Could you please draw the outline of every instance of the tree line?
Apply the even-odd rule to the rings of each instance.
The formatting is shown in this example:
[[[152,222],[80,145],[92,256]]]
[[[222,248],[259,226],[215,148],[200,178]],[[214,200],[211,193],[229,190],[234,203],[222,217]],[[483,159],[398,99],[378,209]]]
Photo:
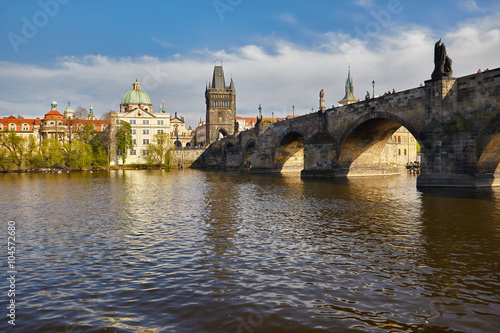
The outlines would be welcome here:
[[[74,132],[70,131],[67,141],[62,142],[56,138],[43,139],[39,144],[35,136],[31,135],[23,137],[10,129],[0,132],[0,170],[4,171],[49,168],[59,168],[82,169],[92,167],[110,166],[110,153],[113,148],[121,153],[121,161],[125,164],[128,150],[133,149],[132,138],[132,130],[130,124],[126,122],[117,125],[115,132],[110,125],[102,132],[97,132],[92,124],[86,124]],[[173,147],[166,133],[156,134],[148,147],[148,153],[145,158],[149,165],[168,166],[170,151]]]

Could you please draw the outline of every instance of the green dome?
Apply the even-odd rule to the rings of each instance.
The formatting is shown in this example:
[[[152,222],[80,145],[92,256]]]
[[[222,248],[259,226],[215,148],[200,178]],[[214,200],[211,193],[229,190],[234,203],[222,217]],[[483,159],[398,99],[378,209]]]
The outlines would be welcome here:
[[[74,111],[70,106],[69,101],[68,103],[68,107],[64,110],[64,114],[71,113],[75,114],[74,113]]]
[[[136,80],[133,84],[133,89],[126,93],[123,98],[121,104],[143,104],[152,105],[151,101],[147,93],[146,93],[140,89],[140,83]]]

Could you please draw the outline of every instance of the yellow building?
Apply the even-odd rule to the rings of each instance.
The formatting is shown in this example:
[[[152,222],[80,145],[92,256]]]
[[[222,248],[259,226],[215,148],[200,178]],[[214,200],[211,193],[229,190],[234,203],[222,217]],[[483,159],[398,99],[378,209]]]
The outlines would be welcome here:
[[[392,139],[396,142],[397,146],[397,156],[398,164],[403,165],[416,161],[420,162],[420,158],[419,154],[420,150],[418,143],[412,134],[403,126],[402,126],[392,135]]]

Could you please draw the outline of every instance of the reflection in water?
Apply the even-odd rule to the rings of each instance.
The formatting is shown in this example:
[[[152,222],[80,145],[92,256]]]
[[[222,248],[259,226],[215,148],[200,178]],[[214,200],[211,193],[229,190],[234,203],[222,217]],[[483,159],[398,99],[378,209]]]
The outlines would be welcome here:
[[[498,189],[482,191],[458,190],[416,190],[414,177],[405,175],[378,178],[326,179],[302,179],[296,174],[252,174],[205,172],[190,170],[151,170],[56,174],[0,174],[3,187],[1,201],[7,221],[15,219],[18,235],[19,294],[15,296],[19,311],[18,330],[29,332],[102,332],[111,330],[119,332],[447,332],[493,331],[500,325],[499,260],[500,193]],[[3,320],[0,331],[6,331],[8,323]]]

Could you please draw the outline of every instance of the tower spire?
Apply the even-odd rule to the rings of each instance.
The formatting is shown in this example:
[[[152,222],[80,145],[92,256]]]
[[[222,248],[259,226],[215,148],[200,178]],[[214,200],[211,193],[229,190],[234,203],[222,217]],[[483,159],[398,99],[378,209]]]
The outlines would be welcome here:
[[[350,64],[349,62],[348,71],[348,75],[345,84],[345,95],[343,99],[339,101],[339,105],[344,105],[354,103],[358,101],[354,95],[354,89],[353,80],[350,73]]]

